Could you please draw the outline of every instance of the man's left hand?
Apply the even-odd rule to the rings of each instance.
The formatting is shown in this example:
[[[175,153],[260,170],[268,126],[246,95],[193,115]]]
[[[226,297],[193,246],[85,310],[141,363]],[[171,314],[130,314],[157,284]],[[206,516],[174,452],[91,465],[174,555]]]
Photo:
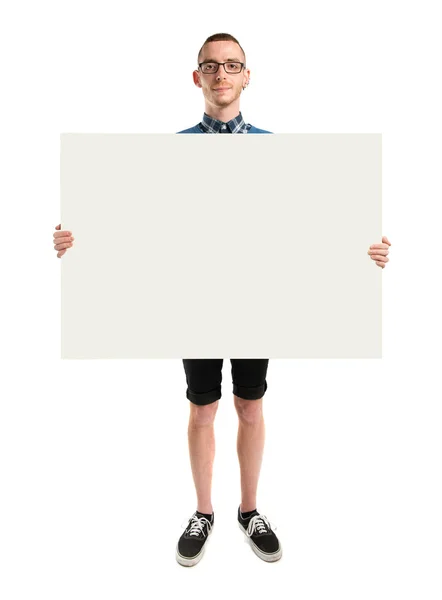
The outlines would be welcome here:
[[[388,248],[391,244],[385,235],[384,237],[383,235],[381,244],[372,244],[369,249],[368,253],[373,261],[374,260],[379,267],[384,268],[389,260],[387,256],[389,252]]]

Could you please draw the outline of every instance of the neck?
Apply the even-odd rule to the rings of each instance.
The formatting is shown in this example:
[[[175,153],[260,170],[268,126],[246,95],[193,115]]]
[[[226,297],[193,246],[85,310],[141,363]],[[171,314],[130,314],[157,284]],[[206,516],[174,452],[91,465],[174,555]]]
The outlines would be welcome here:
[[[213,118],[223,122],[227,122],[234,118],[238,115],[240,111],[239,104],[239,98],[237,101],[233,102],[229,105],[224,107],[220,107],[210,103],[206,99],[205,106],[205,110],[206,114]]]

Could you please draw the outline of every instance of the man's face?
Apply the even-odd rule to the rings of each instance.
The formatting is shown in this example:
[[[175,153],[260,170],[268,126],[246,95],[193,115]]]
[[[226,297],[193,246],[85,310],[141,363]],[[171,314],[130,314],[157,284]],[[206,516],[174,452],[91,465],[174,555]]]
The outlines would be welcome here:
[[[198,70],[193,73],[194,81],[197,86],[202,88],[206,100],[217,107],[226,107],[239,98],[243,87],[248,81],[250,74],[249,70],[242,70],[239,74],[227,73],[221,64],[219,65],[217,73],[205,74]],[[235,61],[244,63],[244,56],[239,45],[231,41],[215,41],[205,45],[199,62],[206,62],[210,61],[221,62]],[[222,90],[218,88],[226,88],[228,89]]]

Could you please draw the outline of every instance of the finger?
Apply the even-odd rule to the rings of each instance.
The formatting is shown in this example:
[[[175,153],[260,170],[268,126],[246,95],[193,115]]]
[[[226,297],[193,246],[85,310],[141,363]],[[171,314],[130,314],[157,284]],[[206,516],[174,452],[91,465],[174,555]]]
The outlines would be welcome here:
[[[63,242],[57,241],[58,242],[54,242],[54,247],[56,250],[60,250],[64,248],[71,247],[73,246],[73,242],[69,241],[71,240],[67,240]]]
[[[66,237],[62,238],[54,238],[53,243],[54,243],[54,247],[58,245],[71,243],[75,240],[73,238],[69,237]]]
[[[373,244],[369,247],[372,249],[388,249],[389,247],[389,245],[387,244]]]
[[[54,238],[67,237],[71,237],[72,235],[73,234],[69,231],[64,230],[62,231],[52,233]]]
[[[60,256],[63,256],[66,251],[67,250],[63,250],[59,252],[58,251],[57,257],[60,258],[62,257]]]
[[[386,262],[384,263],[389,262],[389,260],[386,256],[378,255],[374,255],[370,257],[375,261]]]
[[[376,254],[383,255],[388,255],[389,251],[388,249],[384,250],[385,249],[372,249],[367,252],[367,253],[372,256]]]
[[[382,268],[386,267],[384,266],[386,265],[381,262],[376,262],[376,264]]]
[[[386,243],[390,246],[391,244],[386,236],[383,236],[382,238],[382,242]]]
[[[66,237],[58,237],[54,238],[54,244],[68,243],[74,240],[73,239],[73,238],[68,236]]]
[[[67,248],[72,247],[72,242],[68,242],[66,243],[58,243],[54,245],[54,248],[57,250],[61,250]]]

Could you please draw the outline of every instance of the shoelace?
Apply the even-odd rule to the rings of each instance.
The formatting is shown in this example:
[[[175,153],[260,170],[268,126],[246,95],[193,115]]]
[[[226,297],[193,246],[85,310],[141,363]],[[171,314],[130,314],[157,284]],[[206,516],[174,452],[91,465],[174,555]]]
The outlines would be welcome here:
[[[205,537],[206,535],[204,532],[204,526],[207,522],[209,532],[213,525],[204,517],[198,518],[195,513],[191,518],[191,522],[189,525],[189,529],[188,536],[193,536],[191,535],[198,536],[202,533]]]
[[[266,533],[271,529],[271,525],[269,521],[265,515],[254,515],[250,520],[247,530],[247,536],[251,537],[257,529],[257,534]]]

